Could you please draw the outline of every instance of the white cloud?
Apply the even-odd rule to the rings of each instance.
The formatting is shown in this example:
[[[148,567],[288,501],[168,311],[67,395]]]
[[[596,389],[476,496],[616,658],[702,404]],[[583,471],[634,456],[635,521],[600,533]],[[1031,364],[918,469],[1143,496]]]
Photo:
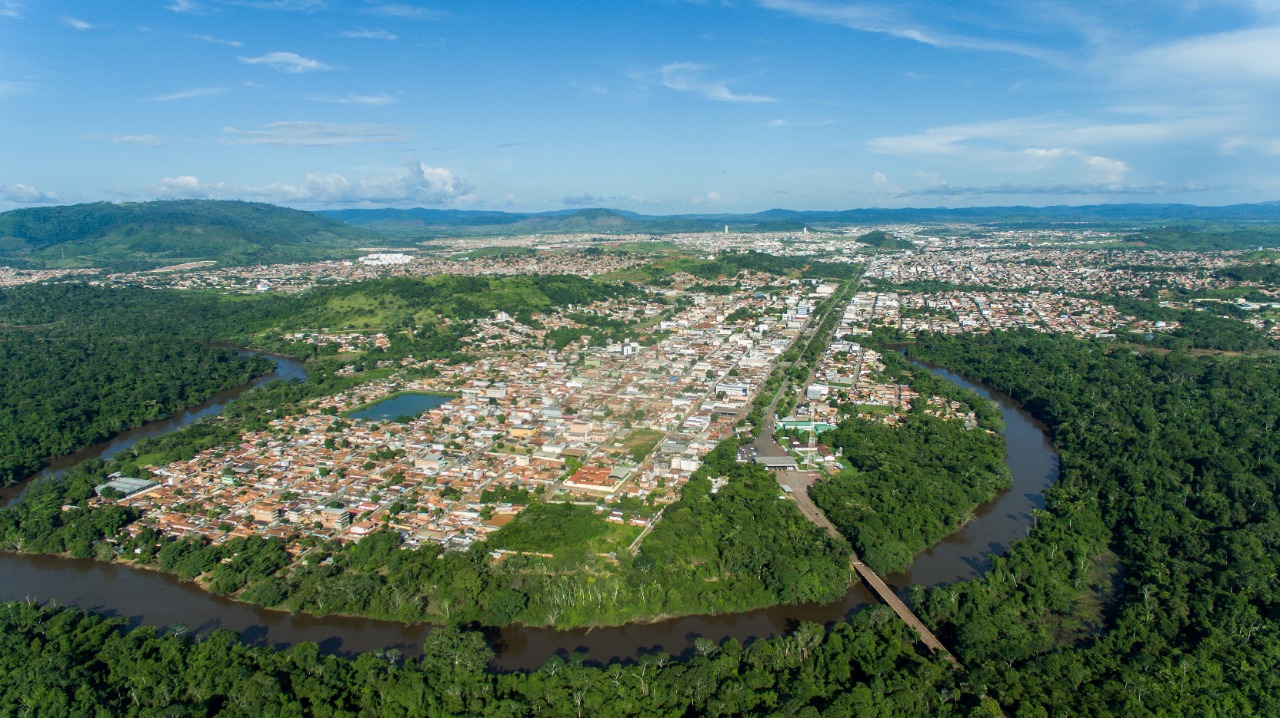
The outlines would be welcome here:
[[[1099,181],[1111,185],[1115,185],[1123,183],[1129,171],[1128,165],[1122,161],[1106,157],[1081,155],[1089,171],[1097,177]]]
[[[180,196],[196,198],[206,197],[205,190],[197,177],[188,175],[171,178],[163,178],[159,184],[159,187],[165,195],[172,194]]]
[[[381,93],[370,95],[364,95],[352,93],[344,95],[330,95],[326,94],[308,95],[306,99],[320,102],[340,104],[353,104],[358,105],[381,106],[397,103],[397,98],[387,93]]]
[[[153,190],[157,196],[168,198],[246,199],[295,206],[395,206],[438,205],[470,202],[475,199],[474,186],[445,168],[429,166],[409,156],[402,171],[353,181],[338,173],[308,173],[298,183],[274,183],[267,185],[235,185],[223,183],[206,183],[191,175],[163,178]]]
[[[398,39],[398,36],[386,30],[378,30],[356,29],[339,33],[340,37],[360,39],[371,39],[386,40],[390,41]]]
[[[204,87],[191,89],[151,98],[155,101],[163,102],[211,96],[221,94],[226,92],[228,88],[216,87]]]
[[[695,205],[716,205],[729,203],[732,201],[725,199],[719,191],[711,191],[704,195],[698,195],[690,198],[689,203]]]
[[[243,57],[239,58],[241,62],[248,64],[264,64],[278,71],[291,74],[297,74],[311,71],[330,70],[337,69],[319,60],[304,57],[293,52],[272,52],[261,56],[249,58]]]
[[[1031,162],[1023,170],[1030,172],[1051,171],[1066,164],[1082,167],[1093,182],[1108,185],[1118,185],[1124,181],[1129,169],[1125,162],[1102,156],[1092,155],[1068,148],[1029,148],[1021,151]]]
[[[6,81],[0,81],[0,100],[7,99],[32,92],[35,86],[30,83]]]
[[[1169,184],[1165,183],[1130,184],[1092,183],[1058,184],[1022,184],[1004,183],[988,185],[959,186],[941,181],[924,188],[899,192],[896,196],[901,198],[918,197],[974,198],[984,196],[1046,196],[1053,195],[1110,197],[1127,195],[1136,196],[1164,195],[1205,191],[1209,187],[1200,183]]]
[[[1134,80],[1180,85],[1192,78],[1209,84],[1231,86],[1247,83],[1265,82],[1269,84],[1280,83],[1280,25],[1209,35],[1183,40],[1148,49],[1137,54],[1128,70]]]
[[[766,123],[767,127],[775,128],[790,127],[809,127],[828,126],[836,123],[834,120],[826,119],[807,121],[798,121],[782,119],[781,118],[772,120]]]
[[[773,98],[760,95],[734,93],[728,87],[726,81],[716,80],[705,77],[705,73],[711,67],[700,63],[669,63],[658,70],[658,81],[662,86],[678,91],[695,93],[712,100],[742,103],[767,103],[776,102]]]
[[[222,45],[232,47],[241,47],[243,43],[235,40],[227,40],[218,38],[208,35],[193,35],[192,38],[198,40],[209,43]]]
[[[949,172],[968,177],[970,185],[957,189],[935,178],[926,178],[930,187],[899,195],[916,194],[946,196],[989,194],[1049,194],[1053,187],[1062,188],[1062,194],[1073,195],[1127,189],[1136,194],[1165,190],[1157,188],[1142,189],[1128,180],[1132,170],[1127,162],[1112,156],[1108,149],[1141,156],[1140,141],[1145,140],[1160,145],[1179,134],[1145,127],[1145,134],[1127,125],[1095,125],[1075,124],[1052,118],[1015,118],[1006,120],[931,128],[916,134],[874,138],[868,145],[875,152],[927,162],[929,171]],[[991,184],[976,184],[977,178],[989,178]],[[875,180],[887,188],[887,180]]]
[[[904,10],[905,5],[881,5],[872,3],[836,4],[803,0],[757,0],[762,7],[789,13],[812,21],[843,26],[860,31],[885,34],[940,48],[965,49],[1016,54],[1048,62],[1061,62],[1063,58],[1058,53],[1029,45],[950,34],[928,28],[923,22],[912,17]]]
[[[935,127],[911,134],[876,137],[867,142],[870,149],[880,153],[903,156],[954,155],[983,148],[1027,149],[1041,147],[1103,147],[1120,148],[1138,144],[1147,145],[1179,141],[1200,142],[1230,130],[1239,120],[1232,112],[1213,109],[1199,114],[1170,107],[1159,112],[1160,120],[1128,122],[1096,122],[1052,116],[1024,117]]]
[[[0,185],[0,201],[16,204],[47,204],[62,201],[56,194],[43,192],[34,187],[19,183],[9,185]]]
[[[294,11],[309,12],[323,9],[327,6],[325,0],[217,0],[226,5],[239,6],[265,10]]]
[[[1242,137],[1236,136],[1227,139],[1221,143],[1220,149],[1224,155],[1235,155],[1247,152],[1258,152],[1269,155],[1280,155],[1280,138],[1272,137]]]
[[[24,7],[21,3],[10,1],[0,2],[0,17],[6,17],[15,19],[19,19],[23,18],[22,11]]]
[[[95,135],[85,135],[80,138],[86,140],[110,142],[116,144],[137,145],[155,147],[163,146],[167,143],[167,139],[163,136],[151,134],[131,135]]]
[[[371,14],[413,20],[438,20],[447,16],[443,12],[416,5],[405,3],[389,3],[385,4],[376,4],[366,10]]]
[[[208,14],[208,10],[204,7],[191,0],[175,0],[165,8],[173,12],[183,14]]]
[[[63,24],[77,30],[83,31],[91,29],[94,27],[92,24],[73,17],[67,16],[62,19]]]
[[[587,193],[575,196],[565,196],[560,199],[561,204],[572,207],[607,207],[650,203],[645,198],[641,197],[615,195],[611,196],[594,195]]]
[[[257,130],[243,130],[232,127],[224,128],[224,143],[236,145],[266,145],[318,147],[323,146],[344,146],[360,143],[402,143],[410,140],[412,133],[410,128],[395,125],[373,124],[344,124],[307,121],[272,122]]]

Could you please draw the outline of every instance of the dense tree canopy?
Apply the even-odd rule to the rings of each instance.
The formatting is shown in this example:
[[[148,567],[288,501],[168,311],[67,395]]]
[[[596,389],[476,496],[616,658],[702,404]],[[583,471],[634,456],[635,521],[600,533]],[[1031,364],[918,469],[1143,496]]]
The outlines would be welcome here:
[[[966,664],[971,679],[1020,716],[1265,715],[1280,703],[1280,581],[1280,446],[1273,434],[1280,412],[1280,364],[1275,356],[1241,357],[1143,353],[1029,331],[963,338],[925,336],[913,351],[1015,396],[1050,427],[1061,458],[1061,480],[1047,492],[1047,506],[1027,540],[1016,542],[983,578],[916,595],[921,616]]]
[[[633,663],[593,667],[577,657],[555,657],[532,673],[497,674],[485,670],[492,655],[481,634],[441,628],[428,634],[421,657],[402,661],[393,653],[364,654],[353,660],[321,655],[314,643],[283,650],[243,647],[232,632],[221,630],[199,640],[145,628],[123,633],[126,620],[21,604],[0,604],[0,714],[43,716],[334,716],[595,716],[765,715],[770,716],[860,715],[887,718],[918,716],[991,716],[992,706],[970,692],[941,659],[918,655],[907,628],[884,608],[861,614],[830,632],[806,623],[789,636],[750,643],[700,641],[695,655],[681,662],[659,652],[643,656]]]

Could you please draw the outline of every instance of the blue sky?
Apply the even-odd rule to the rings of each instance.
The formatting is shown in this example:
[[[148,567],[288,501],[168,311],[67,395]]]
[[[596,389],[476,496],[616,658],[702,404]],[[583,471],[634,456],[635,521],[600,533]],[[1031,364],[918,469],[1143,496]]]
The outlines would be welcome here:
[[[0,209],[43,204],[176,198],[247,199],[305,208],[412,206],[523,211],[605,206],[658,214],[865,207],[1082,204],[1135,201],[1222,204],[1280,199],[1280,0],[1122,0],[1088,3],[1049,0],[875,3],[803,0],[529,2],[374,0],[0,0]]]

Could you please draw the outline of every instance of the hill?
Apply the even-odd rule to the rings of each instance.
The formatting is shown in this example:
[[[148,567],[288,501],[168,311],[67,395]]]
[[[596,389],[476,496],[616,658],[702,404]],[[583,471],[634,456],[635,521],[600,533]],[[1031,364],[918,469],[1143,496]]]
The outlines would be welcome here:
[[[323,327],[389,331],[434,323],[440,319],[465,320],[487,316],[497,311],[523,316],[570,304],[587,304],[596,300],[628,295],[637,291],[629,287],[605,283],[574,276],[548,275],[500,277],[438,275],[424,278],[394,277],[318,289],[304,295],[286,323],[288,328],[311,329]]]
[[[708,231],[717,227],[715,221],[692,217],[667,217],[647,216],[610,209],[586,209],[537,213],[515,213],[467,210],[415,209],[341,210],[323,211],[319,213],[355,226],[387,233],[421,237],[466,234],[474,235],[584,233],[619,234],[640,232],[655,233]]]
[[[915,247],[911,242],[897,238],[893,235],[882,230],[876,230],[862,235],[857,238],[858,243],[878,248],[895,250],[898,249],[911,249]]]
[[[829,211],[804,211],[774,209],[752,214],[699,214],[654,216],[609,209],[585,209],[530,213],[443,209],[413,209],[341,210],[323,211],[319,213],[365,229],[421,238],[446,235],[478,235],[594,232],[603,234],[693,232],[721,231],[727,224],[735,232],[801,231],[805,227],[818,229],[863,224],[916,223],[960,223],[1011,228],[1047,228],[1067,225],[1132,230],[1174,223],[1200,226],[1224,223],[1252,226],[1280,225],[1280,202],[1213,207],[1173,204],[1123,204],[1086,206],[860,209]]]
[[[387,244],[384,237],[318,214],[265,204],[235,201],[186,200],[137,203],[98,203],[13,210],[0,214],[0,262],[40,267],[102,267],[114,269],[140,269],[198,261],[215,261],[223,265],[293,262],[353,256],[357,248]]]

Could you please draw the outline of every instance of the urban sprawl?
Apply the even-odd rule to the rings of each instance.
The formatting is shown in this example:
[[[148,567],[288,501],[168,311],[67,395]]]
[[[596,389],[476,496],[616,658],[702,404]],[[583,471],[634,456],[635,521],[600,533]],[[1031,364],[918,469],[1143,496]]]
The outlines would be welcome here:
[[[753,401],[785,351],[815,325],[815,308],[840,290],[840,281],[797,279],[745,271],[713,282],[678,273],[640,298],[614,299],[540,315],[530,324],[501,312],[468,324],[470,362],[399,360],[394,374],[326,398],[301,415],[275,419],[266,430],[244,435],[237,446],[208,450],[187,461],[154,467],[146,479],[121,476],[99,490],[144,511],[131,532],[151,528],[172,536],[200,535],[214,541],[249,535],[279,536],[297,553],[308,539],[352,541],[386,526],[399,532],[409,546],[433,541],[458,550],[484,540],[534,501],[570,501],[591,506],[639,542],[717,442],[743,429]],[[1162,287],[1191,291],[1238,285],[1213,273],[1241,261],[1242,252],[1166,252],[1106,249],[1117,237],[1094,231],[984,232],[981,239],[935,237],[927,227],[883,227],[914,249],[875,250],[853,243],[864,227],[846,231],[613,237],[633,248],[656,239],[699,257],[749,250],[866,266],[856,289],[832,310],[840,315],[807,385],[791,387],[795,399],[776,427],[819,431],[839,421],[839,407],[855,405],[864,418],[891,423],[922,399],[932,412],[976,425],[964,406],[935,397],[923,397],[885,377],[882,354],[864,345],[875,330],[962,333],[1024,328],[1107,340],[1174,330],[1177,323],[1140,320],[1108,304],[1107,297],[1158,297]],[[69,280],[244,292],[292,291],[386,276],[561,274],[593,276],[622,272],[654,258],[643,252],[582,252],[601,245],[598,237],[570,235],[454,240],[444,255],[381,250],[354,261],[221,269],[200,263],[131,274],[0,268],[0,285]],[[339,352],[361,352],[387,345],[385,334],[330,328],[281,335],[288,342],[334,346]],[[595,341],[570,315],[624,321],[642,329],[649,341]],[[1253,325],[1277,337],[1278,296],[1271,302],[1231,300]],[[838,464],[824,447],[791,441],[795,462],[821,472]],[[427,408],[405,417],[376,417],[380,401],[416,395]],[[466,258],[471,249],[497,246],[535,248],[536,254]],[[584,336],[558,349],[545,340],[548,330],[581,327]],[[1196,309],[1214,311],[1214,300],[1197,300]]]

